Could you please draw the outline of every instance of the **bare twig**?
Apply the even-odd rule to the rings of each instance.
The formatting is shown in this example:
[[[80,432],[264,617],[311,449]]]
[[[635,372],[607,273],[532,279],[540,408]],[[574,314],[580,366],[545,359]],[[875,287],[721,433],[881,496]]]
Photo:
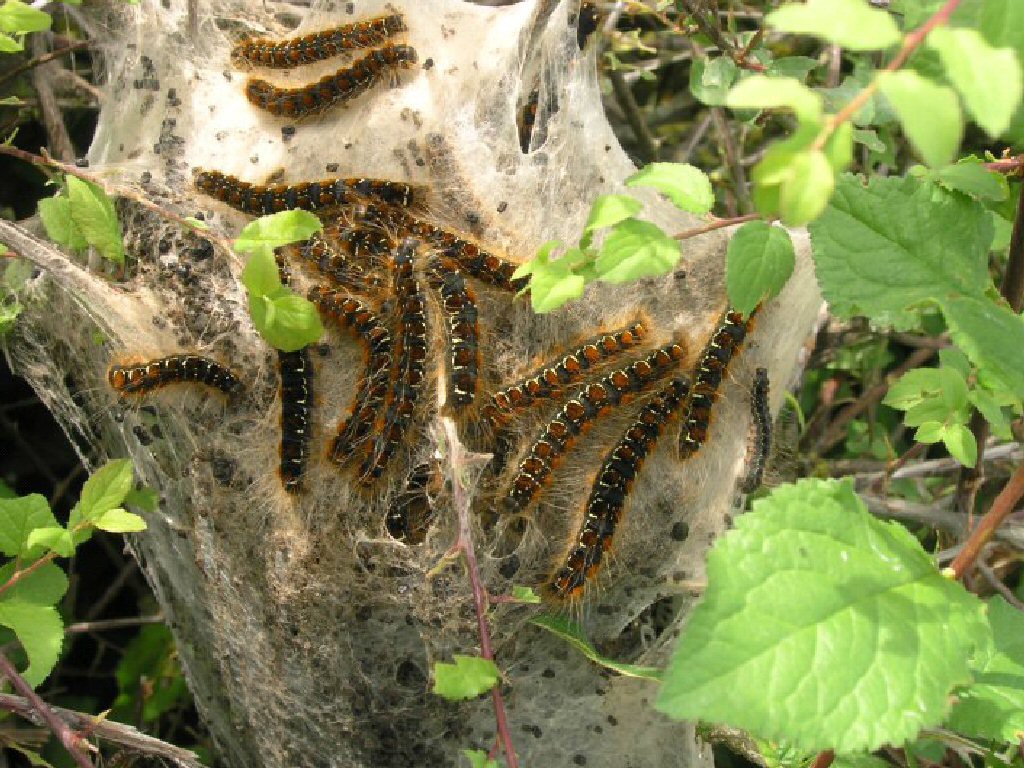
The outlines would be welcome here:
[[[1024,610],[1024,605],[1013,592],[999,577],[989,565],[983,559],[979,559],[976,564],[978,570],[989,584],[1011,605],[1019,610]]]
[[[1013,511],[1016,504],[1024,494],[1024,465],[1020,465],[1016,471],[993,502],[991,507],[965,543],[963,549],[950,566],[958,579],[963,577],[974,564],[983,547],[993,536],[995,532],[1003,522]]]
[[[481,579],[472,539],[470,506],[471,500],[463,483],[467,464],[465,450],[458,437],[458,432],[454,422],[449,416],[442,419],[449,455],[449,466],[451,473],[452,500],[458,518],[458,536],[452,550],[460,553],[464,558],[470,581],[477,621],[482,657],[493,662],[494,656],[487,619],[487,591]],[[505,753],[507,768],[518,768],[518,761],[511,738],[507,715],[499,681],[492,690],[492,698],[494,707],[498,738]]]
[[[682,0],[682,4],[688,15],[692,18],[699,28],[714,44],[722,53],[730,58],[740,67],[755,71],[765,71],[766,67],[759,62],[748,59],[749,54],[758,39],[757,35],[751,40],[751,44],[738,51],[736,46],[726,38],[722,31],[716,14],[713,22],[705,14],[692,0]]]
[[[747,222],[758,220],[763,218],[761,214],[753,213],[731,218],[713,219],[709,224],[676,233],[672,237],[678,240],[683,240],[698,236],[709,232]],[[769,222],[775,219],[767,219]]]
[[[724,111],[721,107],[711,107],[710,111],[721,145],[726,165],[733,183],[733,191],[737,198],[738,214],[744,214],[752,210],[753,206],[747,186],[746,174],[736,144],[729,121],[726,119]]]
[[[621,108],[634,134],[641,152],[640,159],[643,165],[658,159],[658,145],[649,128],[621,71],[615,70],[609,70],[608,75],[615,97]]]
[[[54,60],[70,53],[87,48],[91,45],[89,41],[77,41],[65,47],[54,50],[38,55],[5,73],[0,78],[0,88],[10,81],[24,73],[38,66]]]
[[[0,672],[9,679],[14,688],[24,697],[43,722],[59,740],[80,768],[93,768],[93,764],[82,749],[82,742],[66,723],[53,712],[47,704],[43,702],[28,683],[21,676],[2,652],[0,652]]]
[[[93,736],[119,745],[138,753],[156,756],[172,761],[183,768],[203,768],[196,755],[192,752],[144,734],[131,726],[59,707],[52,706],[48,709],[69,727],[76,730],[88,732]],[[12,712],[34,723],[42,723],[41,717],[38,712],[26,698],[0,693],[0,709]]]
[[[130,617],[93,621],[79,622],[68,625],[65,629],[65,634],[75,634],[106,631],[123,628],[162,623],[164,619],[163,615],[159,613],[148,616]]]
[[[50,151],[59,161],[70,162],[75,158],[75,151],[54,92],[52,70],[57,65],[50,63],[35,67],[32,71],[32,82],[38,98],[39,109],[47,135]],[[31,36],[31,51],[38,57],[45,53],[44,40],[41,35],[35,34]]]

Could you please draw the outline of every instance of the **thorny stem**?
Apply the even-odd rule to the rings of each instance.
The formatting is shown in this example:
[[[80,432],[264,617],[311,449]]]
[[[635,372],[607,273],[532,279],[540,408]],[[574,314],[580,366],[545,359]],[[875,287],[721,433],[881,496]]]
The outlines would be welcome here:
[[[730,218],[715,218],[709,224],[683,231],[672,235],[673,239],[682,240],[687,239],[720,229],[751,221],[759,220],[765,218],[760,213],[752,213]],[[770,223],[775,218],[765,219]]]
[[[451,418],[445,417],[443,423],[449,456],[449,465],[451,472],[452,498],[458,521],[458,536],[452,550],[461,553],[465,560],[475,607],[482,657],[493,662],[494,656],[486,615],[487,609],[487,593],[481,579],[472,539],[470,515],[470,501],[463,483],[463,473],[466,467],[463,447],[458,437],[457,429]],[[511,737],[500,682],[491,690],[498,736],[506,756],[507,768],[519,768]]]
[[[895,72],[903,66],[911,55],[921,44],[932,30],[947,22],[962,0],[948,0],[941,8],[921,26],[907,34],[898,53],[880,73],[843,108],[829,119],[814,144],[814,149],[821,150],[830,136],[839,125],[851,119],[867,102],[879,88],[881,75],[886,72]]]
[[[160,206],[133,190],[112,185],[100,176],[73,165],[62,162],[48,156],[35,154],[7,145],[0,145],[0,154],[11,156],[40,167],[50,167],[96,185],[112,196],[125,197],[161,217],[174,222],[189,230],[194,231],[218,247],[231,257],[235,258],[230,241],[209,230],[197,230],[194,223],[186,221],[185,217]]]
[[[957,579],[963,578],[975,562],[985,544],[991,539],[998,528],[1013,511],[1017,503],[1024,494],[1024,465],[1020,465],[1016,471],[993,502],[989,510],[964,544],[962,549],[950,566]]]
[[[58,738],[80,768],[93,768],[93,764],[82,750],[80,739],[69,727],[65,722],[56,716],[18,672],[2,652],[0,652],[0,672],[9,679],[16,691],[31,703],[32,707],[42,719],[46,725]]]

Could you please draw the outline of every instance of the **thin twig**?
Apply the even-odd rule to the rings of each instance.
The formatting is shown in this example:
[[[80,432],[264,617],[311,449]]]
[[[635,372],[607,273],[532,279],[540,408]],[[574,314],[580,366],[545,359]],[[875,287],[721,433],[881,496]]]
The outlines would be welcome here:
[[[989,565],[983,559],[979,559],[976,564],[978,570],[989,584],[994,589],[1012,606],[1020,610],[1024,610],[1024,605],[1007,585],[1003,582]]]
[[[0,88],[10,81],[24,73],[40,65],[61,57],[70,53],[90,47],[91,43],[83,40],[72,43],[65,47],[54,50],[38,55],[5,73],[0,78]]]
[[[609,70],[608,75],[616,99],[622,109],[627,121],[632,129],[640,150],[640,159],[642,164],[646,164],[656,161],[658,157],[658,144],[649,129],[629,86],[626,82],[621,71],[615,70]]]
[[[720,107],[711,107],[710,111],[721,145],[726,165],[733,183],[733,191],[737,198],[738,214],[745,214],[753,209],[753,205],[747,185],[746,174],[742,164],[740,154],[737,149],[731,126],[725,115],[724,110]]]
[[[89,733],[93,736],[129,749],[134,752],[161,757],[186,768],[203,768],[195,753],[144,734],[131,726],[76,711],[50,705],[49,710],[64,722],[68,727]],[[12,712],[34,723],[41,723],[41,717],[28,699],[8,694],[0,693],[0,709]]]
[[[164,616],[160,613],[148,616],[130,617],[123,618],[81,622],[68,625],[65,629],[65,634],[77,634],[106,631],[123,628],[164,623]]]
[[[1024,155],[1019,155],[1011,158],[1006,158],[996,161],[984,163],[983,166],[989,170],[1005,174],[1009,176],[1020,175],[1024,174]]]
[[[713,231],[751,221],[762,219],[762,215],[757,213],[752,213],[732,218],[713,219],[709,224],[683,231],[672,235],[673,239],[683,240],[698,236]],[[765,219],[770,222],[775,219]]]
[[[755,71],[765,71],[766,67],[761,63],[747,58],[753,46],[749,45],[739,52],[734,44],[727,40],[721,29],[716,14],[714,23],[690,0],[681,0],[683,6],[702,32],[707,36],[722,53],[734,61],[739,67]],[[756,34],[750,43],[757,39]]]
[[[451,471],[452,502],[458,518],[458,536],[452,550],[461,553],[465,561],[470,581],[477,621],[482,657],[493,662],[494,656],[487,619],[487,591],[481,579],[472,539],[470,507],[470,498],[463,484],[464,474],[467,468],[465,450],[460,441],[454,421],[445,416],[442,420],[449,454],[449,467]],[[491,690],[498,736],[502,744],[508,768],[518,768],[518,761],[512,741],[507,715],[499,681]]]
[[[0,672],[9,679],[15,690],[28,701],[33,709],[47,726],[59,740],[80,768],[94,768],[92,763],[82,750],[80,739],[63,720],[56,715],[16,670],[4,654],[0,651]]]
[[[1024,465],[1021,464],[993,502],[991,507],[965,543],[963,549],[950,566],[957,578],[961,579],[974,564],[983,547],[993,536],[995,532],[1003,522],[1013,511],[1017,503],[1024,494]]]
[[[38,98],[38,106],[47,135],[50,151],[59,161],[70,162],[75,158],[75,151],[53,88],[52,70],[56,64],[44,64],[33,69],[30,76]],[[31,45],[33,53],[42,56],[45,52],[43,38],[39,35],[31,35]]]

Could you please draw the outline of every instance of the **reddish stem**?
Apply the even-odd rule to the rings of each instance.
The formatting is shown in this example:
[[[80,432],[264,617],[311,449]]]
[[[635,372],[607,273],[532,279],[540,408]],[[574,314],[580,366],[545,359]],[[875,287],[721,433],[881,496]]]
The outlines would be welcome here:
[[[989,510],[971,534],[950,567],[958,579],[963,578],[976,561],[984,545],[991,540],[996,530],[1013,511],[1017,503],[1024,494],[1024,465],[1021,465],[1016,471],[993,502]]]
[[[707,225],[683,231],[673,235],[673,239],[682,240],[688,239],[702,234],[739,224],[764,218],[760,213],[752,213],[730,218],[716,219]],[[772,221],[775,219],[766,219]]]
[[[811,768],[829,768],[835,759],[835,754],[833,750],[825,750],[817,755],[813,763]]]
[[[57,555],[55,551],[51,551],[24,569],[15,571],[7,581],[2,585],[0,585],[0,596],[17,583],[46,564],[52,562]]]
[[[0,672],[10,680],[15,690],[29,702],[48,727],[58,738],[80,768],[94,768],[93,764],[82,750],[79,738],[72,731],[41,699],[18,672],[2,652],[0,652]]]

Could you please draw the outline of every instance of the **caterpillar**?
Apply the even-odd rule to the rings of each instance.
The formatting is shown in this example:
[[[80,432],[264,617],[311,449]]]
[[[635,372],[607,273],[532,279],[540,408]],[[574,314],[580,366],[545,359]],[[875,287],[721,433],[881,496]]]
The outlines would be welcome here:
[[[335,287],[358,291],[377,285],[378,277],[369,271],[390,252],[392,241],[385,233],[377,229],[358,226],[341,226],[334,223],[302,243],[280,247],[279,252],[282,256],[304,261],[309,264]]]
[[[480,358],[478,312],[475,295],[455,265],[445,259],[438,259],[430,266],[429,277],[431,284],[440,293],[442,306],[447,321],[449,344],[449,381],[448,402],[457,407],[471,405],[475,400],[479,384],[481,363]]]
[[[668,372],[685,356],[685,348],[680,344],[672,342],[630,365],[610,373],[598,383],[584,386],[576,396],[567,401],[560,411],[547,425],[539,438],[534,442],[513,479],[507,496],[506,507],[513,511],[522,510],[532,502],[549,478],[554,468],[567,451],[571,450],[576,438],[590,427],[593,421],[618,406],[629,402]]]
[[[428,462],[423,462],[414,467],[407,476],[403,489],[387,513],[385,524],[389,534],[395,539],[411,545],[417,545],[424,541],[434,518],[435,513],[429,494],[429,486],[437,480],[434,465]]]
[[[521,150],[523,154],[528,154],[530,150],[531,142],[538,109],[539,97],[539,89],[534,89],[530,93],[525,104],[522,106],[517,115],[517,126]]]
[[[280,473],[284,489],[292,494],[301,490],[302,477],[305,472],[311,436],[311,414],[313,395],[312,364],[308,346],[291,352],[278,351],[280,383],[281,417]]]
[[[294,88],[280,87],[260,78],[249,78],[245,90],[247,99],[255,106],[279,117],[299,118],[325,111],[333,106],[347,102],[368,90],[383,78],[384,73],[400,68],[409,69],[417,60],[417,54],[411,46],[388,44],[355,61],[350,67],[343,68],[308,85]]]
[[[609,550],[634,480],[664,430],[688,395],[690,384],[686,378],[679,377],[674,379],[641,408],[636,420],[604,458],[592,486],[585,508],[583,522],[560,568],[555,571],[548,584],[548,593],[557,600],[574,597],[581,593],[587,580],[596,573],[605,551]]]
[[[276,68],[291,68],[332,58],[347,50],[375,47],[389,38],[407,30],[401,14],[391,14],[359,22],[331,28],[303,36],[279,40],[263,38],[249,38],[241,41],[233,48],[231,56],[234,61]]]
[[[329,178],[318,181],[293,184],[257,185],[218,171],[196,168],[193,184],[202,192],[244,213],[260,216],[287,210],[299,209],[313,211],[327,210],[373,198],[390,205],[407,207],[414,204],[416,190],[412,185],[380,179],[354,178]]]
[[[337,435],[332,442],[329,453],[330,460],[338,464],[344,464],[353,456],[352,451],[369,437],[376,419],[383,405],[387,391],[392,359],[391,354],[392,338],[390,332],[371,309],[361,301],[317,286],[310,291],[309,298],[322,312],[341,327],[353,330],[364,346],[366,358],[363,374],[358,383],[349,418],[339,423]]]
[[[228,368],[209,358],[190,354],[176,354],[135,365],[112,364],[108,371],[108,381],[111,387],[120,394],[141,395],[170,384],[190,382],[198,383],[218,390],[229,396],[237,394],[241,388],[241,382]]]
[[[765,467],[771,446],[772,436],[772,421],[769,400],[769,381],[767,369],[760,367],[755,370],[751,396],[752,442],[748,450],[748,469],[740,485],[742,493],[753,493],[761,484]]]
[[[717,391],[732,359],[737,354],[752,326],[752,319],[757,310],[751,313],[750,318],[745,319],[741,313],[730,309],[725,313],[713,332],[698,361],[693,379],[693,385],[680,432],[678,449],[679,457],[684,460],[695,454],[707,440],[712,410],[717,398]]]
[[[397,298],[399,315],[399,333],[394,346],[394,354],[398,359],[387,398],[383,425],[361,466],[360,482],[367,486],[382,476],[413,420],[415,405],[426,375],[427,331],[425,301],[419,282],[413,272],[412,257],[419,245],[418,240],[406,239],[393,255],[394,291]]]
[[[552,364],[535,372],[523,380],[493,394],[481,410],[481,417],[493,428],[504,427],[514,413],[530,406],[538,400],[560,397],[565,388],[581,380],[587,371],[639,344],[647,334],[645,325],[641,322],[636,322],[626,328],[591,339],[564,355]]]

